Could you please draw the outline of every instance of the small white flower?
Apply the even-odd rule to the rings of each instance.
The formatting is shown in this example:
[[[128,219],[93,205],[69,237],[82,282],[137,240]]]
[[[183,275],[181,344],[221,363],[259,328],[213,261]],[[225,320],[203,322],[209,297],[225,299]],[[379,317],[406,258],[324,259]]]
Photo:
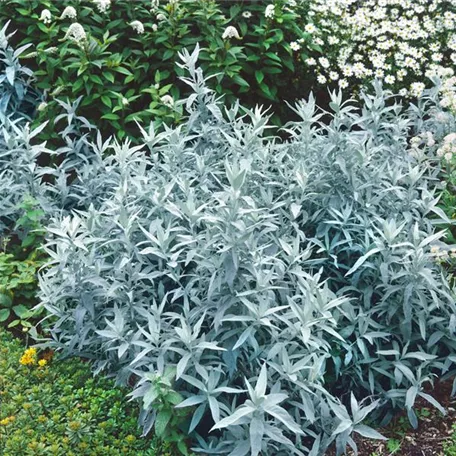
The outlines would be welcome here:
[[[425,88],[425,84],[420,82],[414,82],[416,83],[412,83],[410,87],[410,91],[411,95],[418,98],[422,95]]]
[[[441,53],[434,53],[433,55],[432,53],[431,59],[435,62],[441,62],[443,58],[443,54]]]
[[[290,43],[290,48],[294,51],[299,51],[301,48],[301,46],[295,41],[291,42]]]
[[[309,66],[315,66],[317,63],[316,59],[312,57],[311,57],[306,60],[306,64]]]
[[[65,39],[68,39],[77,43],[80,43],[86,40],[87,36],[85,31],[81,24],[77,23],[74,23],[69,26],[67,33],[66,31]]]
[[[123,106],[128,106],[129,104],[129,100],[127,98],[123,97],[122,97],[121,101]]]
[[[323,75],[321,75],[321,74],[317,76],[317,82],[320,84],[325,84],[327,82],[327,78]]]
[[[320,57],[319,60],[320,65],[324,68],[326,69],[329,68],[330,64],[329,60],[325,57]]]
[[[92,1],[95,5],[100,13],[105,13],[109,8],[111,4],[111,0],[92,0]]]
[[[46,9],[42,10],[39,20],[41,20],[44,24],[48,24],[52,21],[52,17],[51,13],[49,9]]]
[[[339,81],[339,87],[342,89],[344,89],[348,87],[349,85],[348,81],[346,79],[342,79],[340,80]]]
[[[388,84],[394,84],[395,80],[395,77],[392,75],[387,75],[385,78],[385,82]]]
[[[265,17],[268,18],[273,18],[275,15],[275,6],[272,4],[268,4],[265,10]]]
[[[130,22],[130,25],[137,34],[143,34],[145,30],[144,27],[143,23],[138,20],[137,20]]]
[[[332,70],[329,74],[330,79],[334,81],[338,80],[339,78],[339,74],[337,72],[333,71]]]
[[[451,161],[451,160],[453,156],[451,152],[449,152],[444,155],[445,160],[450,161]]]
[[[407,70],[403,69],[400,69],[397,73],[397,79],[400,81],[402,81],[407,74],[408,73]]]
[[[353,71],[352,67],[348,65],[344,65],[342,69],[343,75],[346,77],[351,77],[353,75]]]
[[[243,17],[247,19],[251,18],[252,14],[250,11],[244,11],[242,14]]]
[[[310,23],[306,25],[304,29],[307,33],[312,34],[316,32],[316,28],[314,24]]]
[[[71,6],[67,6],[63,11],[61,16],[60,17],[61,21],[62,20],[66,18],[72,19],[76,19],[77,17],[77,13],[75,8]]]
[[[235,38],[237,39],[241,39],[241,38],[236,28],[232,26],[228,26],[225,30],[222,36],[222,39],[226,40],[227,39]]]
[[[162,22],[160,21],[164,21],[166,20],[166,16],[162,13],[159,13],[156,17],[157,21]]]
[[[165,105],[169,107],[173,107],[174,103],[174,100],[172,96],[168,95],[165,95],[161,97],[161,102]]]
[[[152,24],[152,29],[155,33],[158,29],[158,28],[157,24]]]

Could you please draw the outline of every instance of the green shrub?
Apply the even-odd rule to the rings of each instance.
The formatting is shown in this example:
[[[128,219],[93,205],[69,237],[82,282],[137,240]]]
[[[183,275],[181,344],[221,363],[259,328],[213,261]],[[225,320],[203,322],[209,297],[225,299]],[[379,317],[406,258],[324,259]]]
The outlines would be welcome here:
[[[31,52],[21,53],[35,73],[38,88],[46,93],[45,103],[40,106],[38,122],[56,118],[61,109],[56,99],[76,99],[83,96],[79,113],[98,126],[105,135],[114,133],[121,139],[128,134],[134,138],[137,133],[136,120],[147,124],[152,120],[177,121],[183,111],[172,102],[188,92],[188,87],[179,80],[183,72],[176,64],[178,52],[185,48],[193,48],[198,42],[203,49],[200,55],[200,64],[207,75],[216,75],[211,82],[213,88],[231,102],[240,97],[251,106],[261,102],[276,102],[277,114],[284,98],[292,100],[306,93],[309,84],[303,84],[304,67],[297,62],[302,57],[290,49],[290,42],[300,40],[303,52],[312,45],[299,23],[307,8],[301,7],[288,8],[285,0],[274,0],[272,14],[265,16],[266,3],[260,2],[216,2],[212,0],[186,0],[162,2],[147,0],[100,2],[88,1],[60,2],[36,0],[15,0],[0,3],[0,21],[11,19],[12,25],[16,30],[15,45],[32,44]],[[49,136],[54,135],[51,123],[46,131]],[[75,41],[73,31],[79,31]]]
[[[6,325],[10,328],[15,328],[27,332],[44,312],[40,309],[35,308],[37,303],[36,294],[38,283],[38,271],[45,263],[47,259],[44,253],[40,248],[44,240],[44,230],[42,224],[44,212],[33,199],[26,199],[19,207],[18,218],[11,230],[6,231],[0,239],[2,243],[0,254],[0,324]]]
[[[319,111],[312,96],[294,108],[301,121],[286,126],[291,139],[282,143],[268,136],[268,118],[261,109],[243,109],[237,104],[225,109],[206,86],[202,71],[196,68],[198,52],[181,54],[193,94],[181,103],[188,111],[188,120],[175,128],[142,130],[144,145],[97,140],[92,158],[78,167],[72,195],[83,210],[56,219],[50,226],[46,250],[53,263],[40,279],[42,305],[59,320],[51,330],[51,346],[94,359],[94,369],[115,372],[124,385],[138,378],[133,396],[144,400],[140,421],[146,431],[164,426],[172,418],[171,406],[180,394],[185,399],[175,407],[191,411],[185,429],[198,441],[197,451],[237,455],[323,454],[335,441],[339,455],[347,445],[355,447],[351,432],[380,439],[380,435],[362,423],[367,415],[388,420],[396,409],[406,409],[410,422],[416,427],[415,400],[420,397],[442,408],[424,389],[437,374],[454,375],[456,316],[455,297],[430,249],[444,234],[434,228],[447,217],[437,206],[441,166],[437,151],[448,131],[441,117],[455,118],[441,110],[436,89],[406,110],[377,84],[373,95],[362,95],[363,105],[342,101],[342,94],[331,94],[332,114]],[[433,134],[432,146],[423,137]]]
[[[29,329],[32,325],[31,319],[35,320],[42,312],[33,309],[37,302],[35,297],[38,283],[37,278],[38,270],[44,264],[44,260],[36,250],[24,259],[19,260],[12,254],[0,252],[0,323],[8,324],[9,329],[18,326]]]
[[[88,364],[81,361],[52,359],[48,351],[35,354],[33,350],[28,349],[24,354],[24,348],[20,342],[0,328],[0,453],[4,456],[55,456],[59,455],[110,456],[144,456],[175,455],[173,448],[161,443],[155,438],[141,438],[137,425],[137,407],[124,399],[125,391],[114,386],[112,381],[100,378],[92,378]]]

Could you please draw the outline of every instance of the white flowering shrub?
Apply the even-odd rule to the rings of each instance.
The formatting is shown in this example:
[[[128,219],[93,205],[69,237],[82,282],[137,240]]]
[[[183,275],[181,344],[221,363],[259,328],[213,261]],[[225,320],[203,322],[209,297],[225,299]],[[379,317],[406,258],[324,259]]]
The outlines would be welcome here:
[[[323,55],[307,58],[307,64],[314,68],[319,83],[324,84],[331,82],[339,84],[342,88],[349,87],[353,90],[361,86],[367,87],[369,81],[375,78],[383,79],[385,85],[411,97],[419,97],[427,84],[428,76],[454,74],[454,66],[456,62],[456,7],[452,1],[446,0],[367,0],[360,3],[356,0],[311,0],[307,3],[310,7],[308,30],[312,31],[313,42],[323,48]]]
[[[156,1],[146,0],[88,0],[61,2],[37,0],[17,0],[13,2],[0,2],[0,25],[10,19],[17,32],[14,38],[17,47],[28,43],[31,47],[23,57],[34,71],[37,87],[45,92],[46,102],[38,112],[37,125],[60,115],[58,100],[68,98],[73,101],[82,96],[79,113],[97,126],[107,136],[115,133],[120,140],[129,137],[134,140],[137,134],[136,122],[164,121],[168,123],[178,122],[182,113],[170,100],[177,100],[187,95],[189,88],[179,80],[183,72],[176,64],[178,52],[185,48],[193,48],[197,43],[201,46],[200,63],[206,75],[213,75],[209,82],[211,87],[231,102],[240,98],[248,105],[253,106],[260,100],[274,105],[279,116],[283,98],[294,98],[298,92],[303,97],[307,92],[307,86],[303,86],[297,75],[303,72],[298,67],[297,54],[291,50],[297,46],[304,51],[315,47],[300,26],[301,17],[305,17],[306,7],[284,0],[277,0],[271,5],[254,2],[203,0]],[[59,141],[50,125],[40,134],[41,139]]]
[[[207,87],[201,70],[195,68],[198,53],[182,55],[193,95],[178,104],[188,111],[188,119],[176,128],[142,129],[142,145],[98,139],[76,169],[70,197],[78,210],[51,221],[46,251],[52,260],[40,279],[42,305],[55,320],[49,344],[69,354],[93,359],[95,370],[115,372],[120,383],[135,384],[133,395],[144,403],[140,421],[145,430],[163,433],[176,414],[186,410],[185,431],[194,438],[194,451],[205,454],[254,455],[321,455],[334,443],[339,454],[349,445],[356,450],[352,432],[375,438],[383,437],[364,423],[366,417],[389,419],[395,409],[405,409],[413,426],[418,423],[413,407],[418,396],[441,409],[440,405],[425,390],[437,374],[454,374],[456,317],[454,295],[433,256],[432,247],[444,234],[434,228],[445,216],[438,207],[440,160],[435,154],[448,127],[436,118],[442,114],[434,92],[407,112],[377,85],[374,96],[363,95],[363,105],[343,102],[340,94],[331,95],[332,113],[326,126],[313,98],[294,107],[299,120],[285,128],[291,139],[281,142],[268,135],[268,117],[261,109],[225,108]]]

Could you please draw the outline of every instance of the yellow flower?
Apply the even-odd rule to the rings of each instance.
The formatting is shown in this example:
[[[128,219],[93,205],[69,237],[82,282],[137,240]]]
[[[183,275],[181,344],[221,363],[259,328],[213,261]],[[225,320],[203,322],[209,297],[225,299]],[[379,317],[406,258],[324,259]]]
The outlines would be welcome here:
[[[9,424],[15,420],[15,417],[13,416],[9,416],[11,417],[7,417],[1,420],[0,421],[0,426],[5,426]]]
[[[36,356],[37,352],[36,348],[28,348],[24,353],[20,359],[20,361],[19,361],[21,365],[32,365],[36,363]]]
[[[38,365],[41,367],[44,367],[47,363],[48,362],[44,359],[42,359],[38,361]]]

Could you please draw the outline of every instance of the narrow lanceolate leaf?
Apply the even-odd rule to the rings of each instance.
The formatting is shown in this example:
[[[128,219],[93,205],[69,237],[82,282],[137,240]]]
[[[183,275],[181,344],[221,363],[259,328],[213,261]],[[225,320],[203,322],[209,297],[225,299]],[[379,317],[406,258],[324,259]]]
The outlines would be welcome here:
[[[266,364],[263,364],[261,368],[260,374],[257,381],[255,389],[255,393],[257,397],[262,397],[264,396],[266,392],[267,382],[267,369]]]
[[[264,424],[263,417],[254,417],[250,424],[249,433],[250,433],[251,455],[254,456],[258,456],[262,449],[262,444],[264,432]]]
[[[193,406],[205,402],[206,398],[203,396],[193,396],[189,398],[176,405],[176,408],[180,408]]]
[[[368,426],[367,426],[361,424],[354,426],[353,430],[364,437],[374,439],[387,440],[389,440],[377,431]]]
[[[191,353],[187,353],[180,359],[177,365],[176,370],[176,379],[179,379],[184,373],[188,363],[193,355]]]
[[[337,435],[342,433],[346,431],[352,427],[353,423],[349,420],[342,420],[338,425],[334,431],[333,430],[333,435]]]
[[[377,253],[381,251],[381,249],[379,248],[374,248],[368,252],[357,260],[353,266],[346,274],[348,276],[352,274],[358,270],[365,262],[368,258]]]
[[[240,419],[253,413],[256,410],[252,407],[244,405],[238,409],[231,415],[223,419],[214,425],[211,430],[220,429],[228,427],[237,424]]]
[[[271,415],[284,425],[291,431],[297,434],[302,434],[304,433],[301,428],[297,425],[287,411],[281,407],[277,406],[272,406],[267,408],[267,413]]]

